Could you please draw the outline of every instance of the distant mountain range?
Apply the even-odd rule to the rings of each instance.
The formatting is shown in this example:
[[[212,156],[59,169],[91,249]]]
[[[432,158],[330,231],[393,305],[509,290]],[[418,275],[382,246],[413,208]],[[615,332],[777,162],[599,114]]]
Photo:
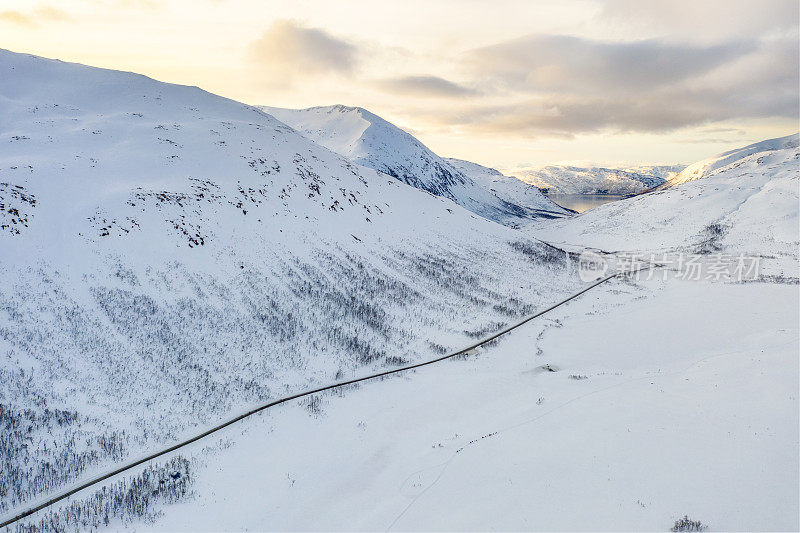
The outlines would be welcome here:
[[[547,194],[633,195],[652,189],[659,190],[699,179],[752,154],[794,148],[798,147],[798,133],[788,136],[762,141],[740,148],[728,151],[690,165],[653,165],[618,168],[561,166],[554,165],[535,170],[522,170],[508,171],[522,180],[538,187]]]
[[[549,194],[584,194],[595,195],[599,194],[622,195],[637,194],[662,184],[682,170],[684,165],[665,165],[663,166],[646,166],[618,168],[560,166],[549,166],[536,170],[517,170],[512,172],[522,180],[538,187]]]

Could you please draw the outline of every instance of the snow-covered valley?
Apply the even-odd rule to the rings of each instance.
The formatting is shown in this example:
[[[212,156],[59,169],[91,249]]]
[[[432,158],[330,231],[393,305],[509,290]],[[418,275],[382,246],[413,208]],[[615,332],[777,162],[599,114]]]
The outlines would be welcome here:
[[[641,283],[613,282],[469,358],[426,368],[402,378],[365,384],[341,397],[323,396],[320,412],[308,413],[299,406],[281,409],[220,437],[236,443],[223,454],[198,452],[198,498],[167,509],[163,519],[146,528],[189,531],[230,529],[402,531],[423,530],[666,531],[683,514],[721,531],[790,530],[798,528],[797,443],[798,322],[796,285],[732,285],[653,280]],[[700,329],[714,315],[725,327]],[[671,316],[669,327],[663,326],[663,316]]]
[[[0,339],[3,421],[9,437],[4,444],[0,505],[3,514],[31,500],[120,461],[169,444],[250,405],[371,368],[395,366],[454,348],[574,289],[579,283],[563,269],[564,256],[524,235],[471,214],[449,200],[421,192],[386,175],[353,164],[301,136],[262,111],[188,87],[165,85],[144,77],[2,52],[2,152],[0,156],[3,211]]]
[[[600,176],[633,193],[659,189],[575,215],[553,204],[534,186],[473,162],[439,157],[412,136],[366,110],[340,106],[294,110],[249,106],[190,87],[163,83],[138,75],[0,51],[0,456],[0,517],[8,517],[51,495],[149,452],[169,447],[241,412],[303,390],[448,354],[587,288],[577,271],[581,251],[649,257],[657,266],[611,280],[466,355],[409,371],[301,398],[251,416],[180,449],[103,481],[7,527],[9,531],[120,529],[163,531],[276,530],[667,530],[684,515],[717,530],[798,530],[798,521],[798,365],[800,326],[797,134],[690,165],[691,179],[678,179],[677,169],[652,170],[650,178]],[[755,257],[762,269],[745,283],[722,279],[680,280],[663,255]]]

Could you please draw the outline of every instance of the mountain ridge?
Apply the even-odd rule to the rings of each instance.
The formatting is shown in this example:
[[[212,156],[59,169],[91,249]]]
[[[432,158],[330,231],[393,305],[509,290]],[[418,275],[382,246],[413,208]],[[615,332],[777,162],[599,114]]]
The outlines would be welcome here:
[[[569,213],[540,194],[538,190],[531,189],[526,204],[516,204],[513,198],[503,197],[504,191],[489,191],[482,180],[476,180],[454,166],[450,161],[435,154],[414,136],[364,108],[335,105],[298,109],[287,109],[264,106],[259,107],[310,138],[356,163],[377,170],[415,187],[435,195],[449,198],[472,212],[505,225],[516,226],[534,218],[563,216]]]
[[[661,187],[669,187],[700,179],[713,172],[736,162],[753,154],[786,149],[795,148],[800,145],[800,133],[795,133],[787,136],[760,141],[743,147],[730,150],[691,164],[679,173],[666,181]]]

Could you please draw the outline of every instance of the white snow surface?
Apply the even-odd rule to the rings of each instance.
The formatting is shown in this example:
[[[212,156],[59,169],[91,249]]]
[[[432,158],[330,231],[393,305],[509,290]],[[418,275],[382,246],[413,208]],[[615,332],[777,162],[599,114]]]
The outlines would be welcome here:
[[[529,187],[515,178],[507,177],[501,185],[485,177],[498,171],[472,163],[439,157],[412,135],[363,108],[335,105],[294,110],[262,106],[261,108],[302,133],[310,139],[357,163],[393,176],[399,180],[435,195],[451,199],[474,213],[506,225],[520,225],[532,218],[562,216],[568,212],[548,199],[534,187]]]
[[[567,194],[605,194],[620,195],[637,194],[660,185],[682,170],[685,166],[677,165],[653,165],[623,168],[619,168],[560,166],[554,165],[535,170],[514,170],[513,174],[518,175],[520,179],[541,189],[547,189],[548,193]]]
[[[145,530],[206,531],[224,530],[327,531],[666,531],[683,515],[710,525],[712,531],[796,530],[798,526],[798,313],[796,288],[784,285],[734,285],[654,280],[636,284],[613,282],[469,358],[422,369],[407,377],[365,384],[341,397],[326,396],[317,414],[290,405],[222,435],[235,444],[221,453],[197,451],[200,465],[197,499],[165,508],[165,516]]]
[[[0,514],[146,450],[159,449],[252,406],[335,379],[434,356],[458,347],[574,290],[580,282],[564,268],[565,257],[515,231],[472,214],[446,198],[430,195],[374,170],[359,166],[307,139],[263,111],[190,87],[164,84],[143,76],[0,51],[0,383],[0,420],[11,433],[1,449],[12,468],[0,470]],[[52,421],[54,407],[68,414],[66,423]]]

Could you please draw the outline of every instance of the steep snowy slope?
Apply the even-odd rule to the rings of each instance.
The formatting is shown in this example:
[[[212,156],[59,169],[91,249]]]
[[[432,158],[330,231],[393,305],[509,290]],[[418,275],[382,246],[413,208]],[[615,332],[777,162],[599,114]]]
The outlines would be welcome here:
[[[799,149],[795,137],[753,145],[736,152],[744,155],[723,166],[712,163],[713,168],[702,172],[702,178],[598,207],[568,221],[557,221],[534,232],[538,236],[548,241],[595,247],[605,250],[645,250],[650,251],[677,250],[707,254],[712,253],[750,254],[762,258],[768,272],[793,279],[797,278],[800,231],[798,227],[798,188],[800,184]],[[701,168],[704,163],[691,166]]]
[[[732,164],[753,154],[786,149],[797,148],[800,143],[800,134],[794,134],[789,136],[767,140],[752,144],[742,148],[732,150],[695,163],[687,167],[664,183],[662,187],[669,187],[702,178],[718,169]]]
[[[436,195],[448,198],[479,215],[507,225],[518,225],[532,218],[562,216],[569,213],[536,191],[531,191],[524,195],[505,196],[505,189],[489,190],[484,180],[476,179],[451,161],[438,156],[410,134],[365,109],[337,105],[297,110],[266,107],[261,108],[315,141],[356,163],[386,173],[408,184]]]
[[[531,206],[538,205],[543,205],[545,209],[549,209],[552,202],[545,197],[539,188],[534,185],[525,182],[515,177],[503,175],[500,171],[471,162],[453,158],[447,158],[448,162],[462,173],[472,179],[482,187],[514,204]]]
[[[307,139],[263,111],[189,87],[169,85],[141,76],[0,51],[0,424],[1,431],[0,514],[117,461],[169,443],[245,408],[314,384],[433,355],[464,343],[574,289],[576,281],[564,269],[564,257],[512,230],[473,215],[447,199],[427,194],[378,172],[354,164]],[[136,513],[149,512],[146,505],[135,505]]]
[[[521,179],[542,189],[547,189],[549,193],[568,194],[611,194],[616,195],[637,194],[661,184],[684,168],[683,166],[648,166],[625,168],[607,168],[597,167],[585,168],[569,166],[548,166],[538,170],[524,170],[514,171]]]

